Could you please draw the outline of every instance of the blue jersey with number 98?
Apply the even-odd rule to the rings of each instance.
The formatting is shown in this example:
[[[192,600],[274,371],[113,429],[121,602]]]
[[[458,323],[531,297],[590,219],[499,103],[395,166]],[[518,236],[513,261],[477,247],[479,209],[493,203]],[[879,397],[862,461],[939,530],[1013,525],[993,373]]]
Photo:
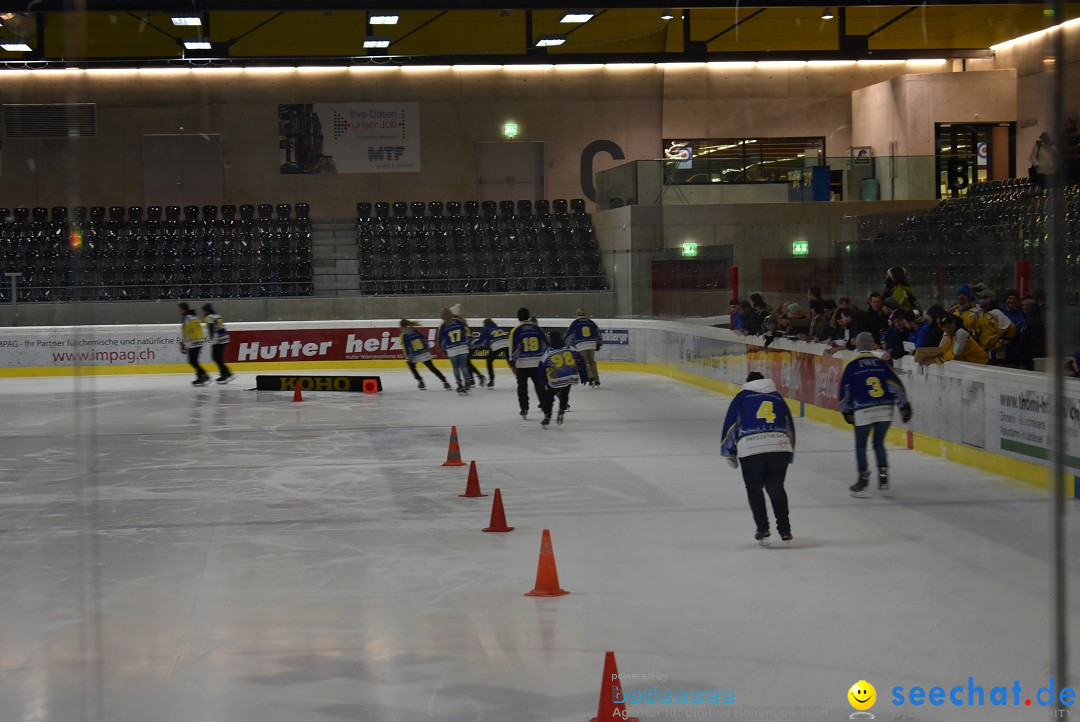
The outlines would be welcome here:
[[[583,357],[577,352],[566,347],[559,348],[549,348],[542,357],[537,372],[540,383],[555,388],[560,388],[588,381],[588,371]]]

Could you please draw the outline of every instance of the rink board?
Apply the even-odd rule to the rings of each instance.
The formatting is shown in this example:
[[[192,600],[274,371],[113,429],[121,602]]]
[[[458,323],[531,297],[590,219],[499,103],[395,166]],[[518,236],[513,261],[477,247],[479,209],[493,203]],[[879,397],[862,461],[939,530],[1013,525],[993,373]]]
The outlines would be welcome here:
[[[298,387],[303,391],[322,391],[364,393],[376,393],[384,390],[380,376],[343,375],[256,375],[256,389],[270,391],[293,391]]]

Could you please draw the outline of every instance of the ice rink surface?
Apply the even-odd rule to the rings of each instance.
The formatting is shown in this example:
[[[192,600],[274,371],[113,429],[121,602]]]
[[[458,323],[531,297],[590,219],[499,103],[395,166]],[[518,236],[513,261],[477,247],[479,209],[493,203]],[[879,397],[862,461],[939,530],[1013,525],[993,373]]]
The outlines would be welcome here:
[[[910,451],[890,448],[894,496],[853,500],[847,490],[855,475],[851,433],[800,419],[798,452],[787,481],[795,543],[789,548],[759,548],[740,476],[718,456],[727,397],[650,374],[605,373],[601,390],[574,389],[565,425],[541,430],[539,410],[521,421],[506,367],[495,386],[461,397],[432,383],[421,392],[406,371],[381,371],[386,390],[378,396],[311,392],[298,404],[285,392],[253,392],[254,375],[244,373],[232,385],[191,388],[188,375],[0,379],[0,719],[4,722],[421,722],[585,722],[596,714],[605,650],[615,650],[625,690],[731,690],[734,705],[631,703],[631,714],[646,719],[848,719],[847,688],[863,678],[877,687],[876,719],[1041,721],[1046,707],[892,706],[891,689],[976,684],[986,690],[1020,681],[1027,699],[1050,681],[1047,492]],[[444,467],[451,425],[456,425],[464,460],[476,460],[482,490],[501,488],[512,533],[486,534],[492,498],[462,499],[468,468]],[[550,528],[564,598],[532,599],[541,533]],[[1076,508],[1069,502],[1070,547],[1077,550]],[[1080,625],[1072,624],[1071,647],[1079,650]],[[1080,566],[1074,554],[1069,563],[1074,588]]]

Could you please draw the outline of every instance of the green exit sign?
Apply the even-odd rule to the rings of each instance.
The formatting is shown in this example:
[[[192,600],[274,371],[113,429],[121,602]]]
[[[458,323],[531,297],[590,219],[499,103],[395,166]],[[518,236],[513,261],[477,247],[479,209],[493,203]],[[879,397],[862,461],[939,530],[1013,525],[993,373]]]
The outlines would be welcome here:
[[[685,257],[695,257],[698,253],[698,244],[694,242],[685,242],[681,244],[681,255]]]
[[[505,137],[512,138],[516,137],[519,133],[519,125],[515,122],[508,122],[504,123],[503,130]]]
[[[792,255],[800,256],[801,255],[809,255],[809,246],[808,241],[796,241],[792,243]]]

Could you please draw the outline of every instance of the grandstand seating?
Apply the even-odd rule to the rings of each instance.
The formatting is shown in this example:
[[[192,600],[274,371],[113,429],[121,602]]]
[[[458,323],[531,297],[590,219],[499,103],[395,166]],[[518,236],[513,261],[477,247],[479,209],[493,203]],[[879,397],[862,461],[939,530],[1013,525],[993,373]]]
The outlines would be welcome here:
[[[294,218],[288,204],[275,206],[260,203],[258,220],[254,219],[255,205],[240,206],[240,221],[236,221],[236,206],[217,206],[174,206],[160,207],[137,207],[82,207],[49,209],[0,208],[0,264],[23,274],[18,287],[18,302],[104,301],[285,296],[309,296],[312,292],[311,225],[308,204],[297,204]],[[0,302],[7,302],[10,289],[5,285],[0,291]]]
[[[1025,178],[988,181],[973,185],[964,197],[943,200],[935,209],[890,217],[871,217],[861,220],[860,240],[837,250],[844,287],[853,297],[864,290],[877,290],[882,287],[886,268],[901,264],[914,285],[950,302],[957,289],[965,283],[982,282],[995,291],[1015,287],[1015,261],[1029,259],[1031,279],[1046,278],[1045,253],[1048,228],[1046,222],[1048,196],[1046,191]],[[1080,286],[1080,186],[1065,188],[1065,237],[1062,247],[1066,292],[1077,295]]]
[[[387,202],[357,204],[356,232],[359,251],[360,291],[364,295],[442,294],[472,292],[532,292],[605,290],[607,285],[595,234],[583,200],[575,199],[572,204],[563,201],[486,201],[411,203],[397,202],[392,205],[401,212],[391,217],[384,213],[370,218],[370,208],[391,208]],[[562,210],[554,214],[549,210],[554,205]],[[412,216],[405,217],[404,209],[411,208]]]

